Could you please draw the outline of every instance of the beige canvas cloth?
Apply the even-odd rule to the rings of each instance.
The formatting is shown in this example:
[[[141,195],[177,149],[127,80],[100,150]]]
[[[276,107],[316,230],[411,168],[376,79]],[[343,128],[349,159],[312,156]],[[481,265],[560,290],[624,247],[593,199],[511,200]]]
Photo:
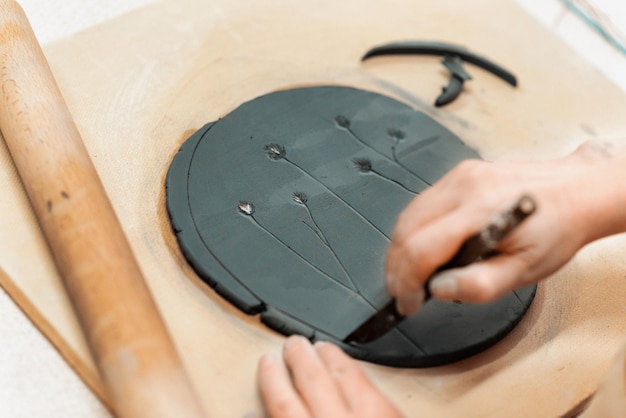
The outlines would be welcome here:
[[[624,137],[626,96],[520,9],[514,1],[467,0],[362,2],[355,0],[338,2],[236,1],[164,0],[44,49],[52,68],[194,384],[210,416],[239,416],[260,408],[254,377],[257,359],[265,352],[277,350],[284,338],[234,308],[199,281],[182,256],[169,225],[164,204],[164,178],[170,159],[192,131],[258,95],[294,86],[327,84],[351,86],[387,94],[429,114],[481,152],[484,159],[545,159],[566,154],[587,138]],[[618,236],[591,245],[548,281],[540,285],[535,302],[522,322],[507,338],[485,352],[461,362],[432,369],[408,370],[364,364],[366,371],[407,416],[464,416],[487,417],[560,416],[592,395],[621,347],[626,331],[626,289],[624,252],[626,237]],[[0,145],[0,237],[0,283],[44,331],[93,390],[105,399],[85,344],[7,150]],[[521,83],[516,90],[484,71],[467,65],[474,78],[459,99],[447,108],[434,109],[432,103],[449,77],[435,57],[387,57],[361,64],[359,58],[370,46],[402,39],[435,39],[464,45],[503,64],[517,74]]]

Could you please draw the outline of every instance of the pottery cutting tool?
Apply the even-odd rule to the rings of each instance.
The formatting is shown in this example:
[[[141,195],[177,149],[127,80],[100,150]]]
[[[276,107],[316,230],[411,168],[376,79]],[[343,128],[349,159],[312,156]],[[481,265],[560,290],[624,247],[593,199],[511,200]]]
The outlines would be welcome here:
[[[12,157],[46,240],[117,415],[123,417],[198,417],[203,415],[180,360],[111,204],[24,12],[14,0],[0,0],[0,130]]]
[[[428,286],[436,274],[444,270],[463,267],[477,261],[486,259],[494,255],[497,247],[503,238],[507,235],[536,210],[536,201],[530,196],[524,195],[509,209],[497,216],[486,226],[477,233],[464,242],[455,256],[428,278],[424,285],[425,291],[425,302],[432,297]],[[403,321],[407,317],[397,312],[396,301],[393,297],[380,311],[373,315],[346,337],[343,341],[349,344],[365,344],[380,337]]]

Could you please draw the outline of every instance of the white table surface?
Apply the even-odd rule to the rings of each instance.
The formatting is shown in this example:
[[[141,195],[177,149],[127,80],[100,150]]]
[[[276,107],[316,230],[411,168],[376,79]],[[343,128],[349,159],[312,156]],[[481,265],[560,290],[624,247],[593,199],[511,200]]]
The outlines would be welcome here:
[[[0,418],[37,417],[57,418],[111,417],[108,412],[64,361],[53,347],[11,300],[5,292],[0,289],[0,388]],[[151,3],[156,0],[23,0],[19,2],[28,15],[36,35],[43,45],[71,35],[84,29]],[[613,81],[626,91],[626,57],[618,52],[571,13],[558,0],[517,0],[533,15],[560,36],[580,54],[595,63]],[[621,0],[597,0],[593,2],[609,15],[614,23],[621,27],[626,33],[626,3]]]

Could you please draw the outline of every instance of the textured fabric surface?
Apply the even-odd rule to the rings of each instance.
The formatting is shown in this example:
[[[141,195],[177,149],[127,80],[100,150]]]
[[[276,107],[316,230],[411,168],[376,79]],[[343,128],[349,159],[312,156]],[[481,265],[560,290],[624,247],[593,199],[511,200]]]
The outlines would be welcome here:
[[[155,0],[91,0],[81,1],[77,0],[57,1],[33,0],[22,0],[18,1],[28,16],[34,31],[41,44],[46,44],[69,36],[80,31],[142,7]]]
[[[3,343],[0,349],[0,415],[7,418],[22,417],[108,417],[109,415],[53,348],[7,296],[0,289],[0,339]],[[35,32],[44,45],[148,4],[152,0],[21,0],[22,5],[29,17]],[[572,15],[564,14],[562,4],[556,0],[519,0],[523,5],[549,27],[562,36],[583,55],[588,57],[623,88],[626,84],[626,59],[614,50]],[[596,0],[598,4],[626,31],[626,22],[618,20],[625,16],[626,3],[619,0]]]
[[[556,34],[562,38],[568,45],[580,55],[596,65],[601,72],[624,90],[626,90],[626,56],[611,45],[598,33],[593,30],[587,23],[574,13],[570,11],[563,2],[555,0],[517,0],[522,6]],[[596,0],[587,3],[593,4],[604,20],[609,20],[622,34],[626,33],[626,3],[619,0]]]

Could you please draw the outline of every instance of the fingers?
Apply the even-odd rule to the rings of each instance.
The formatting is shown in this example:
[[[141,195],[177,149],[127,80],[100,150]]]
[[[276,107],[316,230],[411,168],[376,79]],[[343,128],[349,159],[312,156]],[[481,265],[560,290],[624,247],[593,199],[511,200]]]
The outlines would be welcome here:
[[[396,298],[398,311],[406,316],[414,313],[420,306],[424,298],[423,285],[432,274],[451,259],[465,240],[485,226],[492,218],[508,208],[523,194],[533,194],[541,209],[503,240],[498,249],[502,254],[487,261],[459,269],[443,273],[430,283],[430,289],[435,297],[473,302],[486,302],[523,285],[545,278],[561,267],[586,243],[614,232],[626,230],[626,222],[613,222],[610,213],[623,213],[622,204],[616,211],[615,196],[619,195],[612,183],[604,180],[612,175],[613,171],[605,168],[605,161],[615,150],[606,144],[594,143],[583,146],[569,157],[551,161],[529,162],[491,163],[472,161],[459,164],[439,182],[415,199],[400,215],[386,259],[385,279],[389,293]]]
[[[500,204],[509,205],[508,193],[494,193],[476,198],[477,194],[476,190],[481,184],[480,179],[487,177],[496,185],[500,180],[493,173],[494,165],[483,161],[467,160],[458,165],[435,185],[414,199],[399,216],[390,246],[387,252],[385,278],[388,292],[397,300],[397,310],[404,315],[410,315],[419,309],[424,299],[423,285],[429,276],[452,258],[466,239],[478,232],[497,211],[502,209]]]
[[[319,342],[315,344],[315,349],[330,375],[333,378],[349,409],[353,411],[368,400],[380,395],[378,391],[355,361],[348,356],[338,347],[329,343],[323,342]]]
[[[394,264],[388,270],[388,287],[391,295],[397,299],[398,311],[404,315],[412,315],[421,305],[424,293],[419,289],[424,283],[437,269],[451,260],[466,240],[477,232],[478,225],[486,226],[494,211],[477,207],[476,209],[466,208],[454,212],[424,227],[406,240],[400,251],[388,255],[395,258]],[[460,300],[468,302],[487,302],[527,283],[545,276],[548,263],[538,255],[539,247],[527,238],[541,236],[541,224],[529,220],[510,235],[501,244],[500,249],[505,252],[486,261],[474,263],[466,267],[447,270],[436,274],[430,284],[429,289],[434,297],[446,300]],[[542,260],[543,269],[538,266]],[[541,252],[548,253],[544,247]],[[553,252],[551,258],[556,258]]]
[[[450,195],[445,192],[445,184],[438,183],[436,188],[430,188],[423,192],[412,200],[409,204],[399,215],[392,235],[392,246],[404,242],[411,233],[422,226],[457,208],[459,203],[456,199],[450,199]],[[444,189],[443,193],[439,189]]]
[[[347,407],[334,379],[324,363],[308,340],[303,337],[296,336],[288,338],[284,348],[283,355],[285,363],[291,372],[293,385],[314,417],[342,416],[347,412]]]
[[[484,171],[490,169],[490,164],[484,161],[474,160],[465,160],[456,166],[432,187],[428,189],[412,200],[399,216],[392,237],[392,245],[400,244],[410,235],[423,226],[455,210],[465,203],[459,191],[464,191],[473,185],[471,179],[485,175]]]
[[[381,418],[399,418],[401,415],[395,407],[376,387],[359,366],[357,362],[353,360],[335,345],[323,342],[315,343],[315,348],[330,374],[334,379],[343,397],[352,416],[362,418],[372,417]]]
[[[434,277],[430,284],[430,290],[435,297],[445,300],[462,300],[468,302],[482,303],[495,299],[509,292],[513,289],[519,287],[525,282],[531,280],[532,270],[524,258],[517,255],[501,255],[483,262],[475,263],[463,268],[446,270]]]
[[[272,353],[264,356],[260,359],[257,374],[257,379],[262,398],[269,416],[276,418],[307,418],[311,416],[296,390],[291,383],[291,379],[288,371],[285,365],[278,355]]]
[[[428,277],[434,273],[437,268],[443,265],[453,257],[466,239],[477,232],[477,226],[486,223],[487,217],[482,210],[454,211],[426,225],[406,238],[404,242],[389,249],[386,262],[386,281],[388,292],[397,299],[397,307],[399,312],[404,315],[410,315],[419,309],[424,300],[424,293],[423,286]]]
[[[330,343],[318,342],[314,347],[303,337],[296,336],[288,338],[283,351],[284,364],[276,355],[266,355],[259,361],[258,380],[262,397],[269,416],[276,418],[293,417],[297,418],[322,417],[397,418],[401,416],[396,409],[373,384],[356,363],[339,348]]]

